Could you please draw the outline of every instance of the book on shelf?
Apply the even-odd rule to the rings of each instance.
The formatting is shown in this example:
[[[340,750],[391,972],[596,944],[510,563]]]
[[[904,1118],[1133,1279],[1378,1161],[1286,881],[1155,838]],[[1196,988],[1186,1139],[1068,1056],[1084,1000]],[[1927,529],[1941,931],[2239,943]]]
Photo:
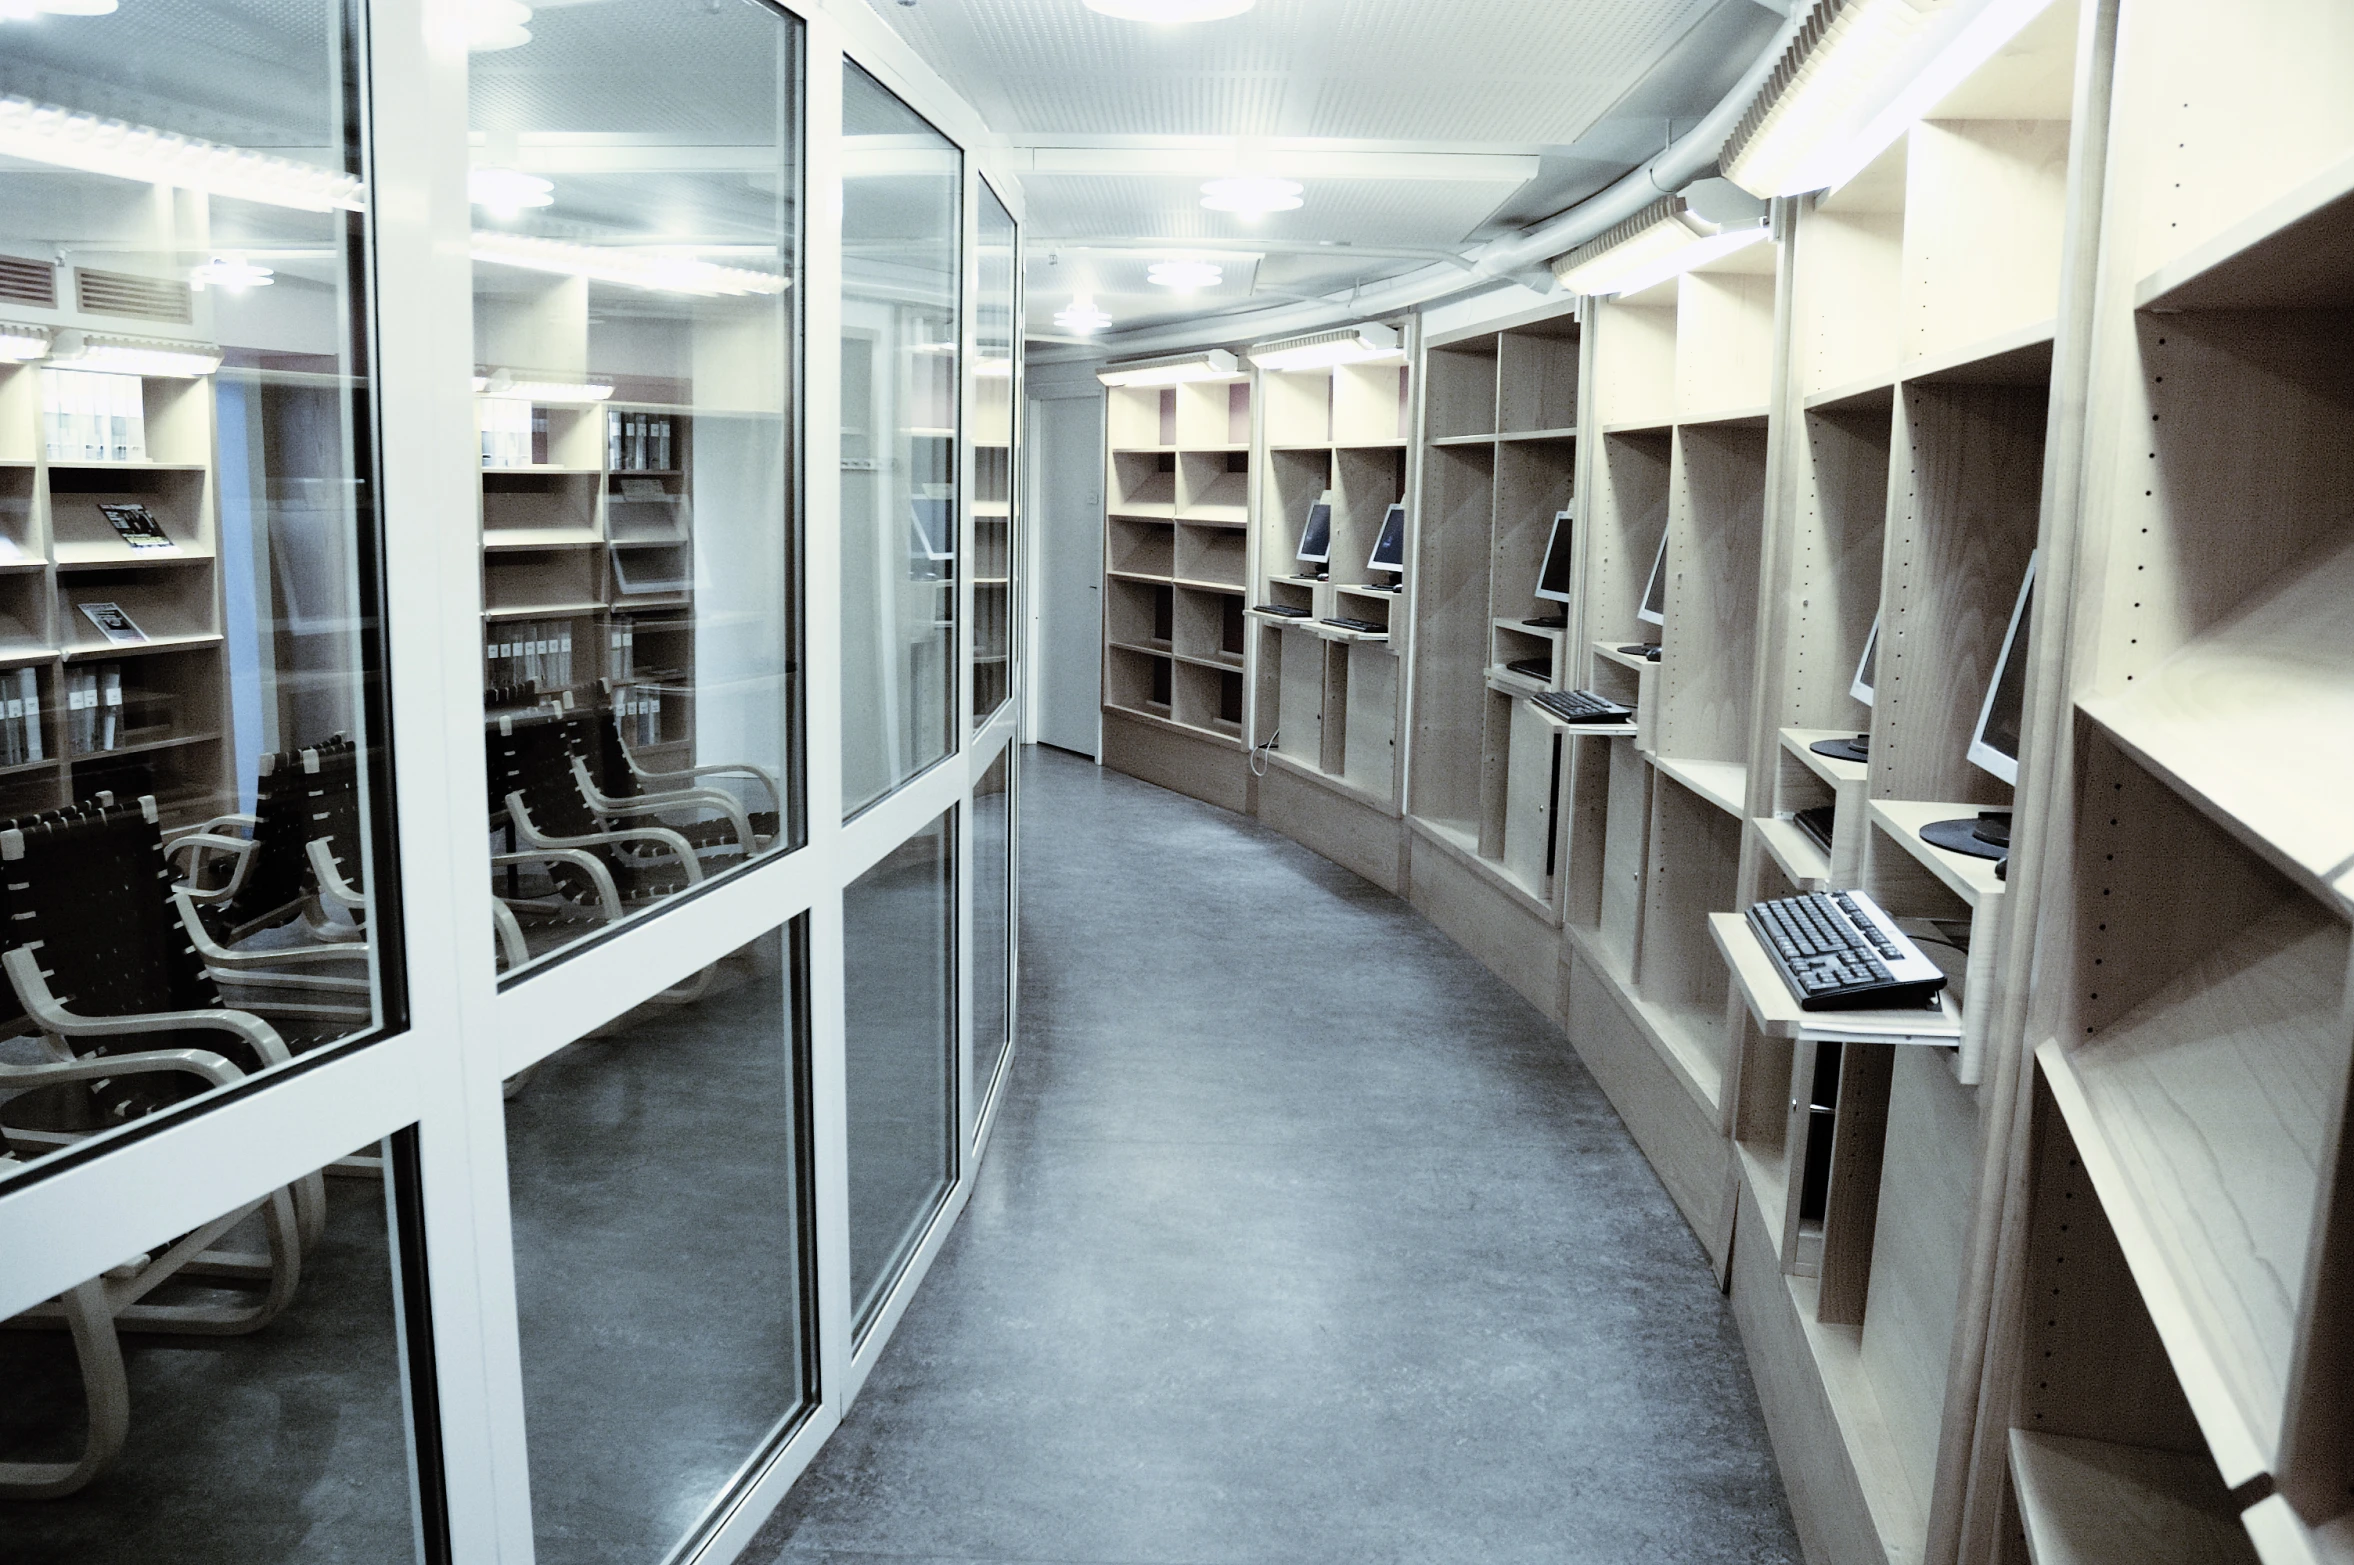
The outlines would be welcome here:
[[[0,675],[0,691],[5,691],[5,701],[0,703],[0,765],[15,766],[39,762],[45,759],[37,674],[32,667],[23,667]]]
[[[617,680],[626,680],[634,677],[634,627],[626,619],[611,623],[608,629],[608,651],[612,677]]]
[[[160,521],[144,504],[99,502],[98,509],[127,546],[139,552],[177,552],[177,545],[166,532]]]
[[[144,423],[144,385],[140,377],[118,373],[49,368],[43,376],[44,436],[48,459],[54,462],[110,462],[147,460]]]
[[[148,640],[146,633],[114,602],[85,602],[78,606],[81,613],[108,641],[118,643],[142,643]]]
[[[667,471],[673,467],[675,420],[673,416],[609,409],[607,419],[607,466],[614,471]]]
[[[632,744],[644,746],[660,743],[662,700],[658,689],[640,686],[627,688],[619,693],[615,709],[624,731]]]
[[[67,737],[69,754],[79,755],[112,751],[122,743],[123,686],[120,666],[114,663],[67,669]]]

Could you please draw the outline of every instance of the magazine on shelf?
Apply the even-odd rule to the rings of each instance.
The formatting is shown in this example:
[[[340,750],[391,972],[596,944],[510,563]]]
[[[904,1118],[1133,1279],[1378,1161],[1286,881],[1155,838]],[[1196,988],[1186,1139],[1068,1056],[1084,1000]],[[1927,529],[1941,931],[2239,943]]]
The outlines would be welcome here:
[[[145,552],[176,552],[177,546],[154,515],[144,504],[100,502],[98,508],[126,544],[132,549]]]
[[[100,632],[109,642],[126,643],[141,643],[148,640],[146,633],[114,602],[89,602],[79,605],[80,611]]]

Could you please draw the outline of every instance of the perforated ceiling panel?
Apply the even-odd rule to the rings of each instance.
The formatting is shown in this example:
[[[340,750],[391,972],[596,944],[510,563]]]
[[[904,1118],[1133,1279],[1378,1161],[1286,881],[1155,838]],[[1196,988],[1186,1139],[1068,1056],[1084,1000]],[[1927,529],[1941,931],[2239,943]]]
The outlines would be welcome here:
[[[1516,186],[1515,182],[1335,180],[1315,181],[1300,209],[1247,221],[1201,208],[1197,180],[1177,177],[1032,175],[1024,185],[1033,233],[1066,238],[1228,241],[1246,247],[1257,241],[1399,245],[1436,248],[1457,246]]]

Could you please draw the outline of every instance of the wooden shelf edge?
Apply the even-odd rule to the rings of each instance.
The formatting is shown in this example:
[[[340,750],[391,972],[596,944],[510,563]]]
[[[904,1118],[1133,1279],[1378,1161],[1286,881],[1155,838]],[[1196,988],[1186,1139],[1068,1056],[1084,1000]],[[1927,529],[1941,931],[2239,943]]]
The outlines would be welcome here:
[[[1909,1046],[1958,1047],[1963,1033],[1962,1012],[1945,993],[1934,1016],[1922,1009],[1805,1012],[1790,992],[1742,913],[1714,912],[1708,915],[1710,935],[1754,1021],[1766,1036],[1804,1040],[1900,1044]]]
[[[2262,1565],[2354,1565],[2354,1514],[2344,1515],[2319,1528],[2308,1527],[2281,1494],[2274,1494],[2247,1510],[2240,1519]]]
[[[1264,751],[1268,758],[1289,773],[1325,788],[1354,803],[1394,820],[1401,818],[1402,812],[1393,800],[1380,797],[1348,780],[1345,775],[1326,772],[1321,767],[1279,750]]]
[[[1651,762],[1659,771],[1721,810],[1738,818],[1748,819],[1746,800],[1747,769],[1744,763],[1687,759],[1654,754]]]
[[[1802,407],[1805,412],[1838,411],[1847,408],[1863,408],[1884,399],[1892,399],[1897,377],[1893,365],[1888,372],[1864,377],[1807,394],[1802,398]]]
[[[2136,310],[2164,310],[2200,307],[2197,285],[2244,256],[2354,194],[2354,155],[2348,155],[2214,236],[2137,280],[2134,296]]]
[[[1759,817],[1752,819],[1767,853],[1801,892],[1827,889],[1830,877],[1829,857],[1795,822],[1775,817]]]
[[[1817,776],[1835,787],[1864,780],[1868,772],[1868,764],[1841,760],[1813,752],[1809,746],[1820,740],[1851,737],[1855,730],[1822,730],[1787,728],[1778,731],[1782,747]]]
[[[2072,1060],[2056,1039],[2046,1039],[2034,1053],[2092,1183],[2225,1484],[2235,1489],[2270,1471],[2272,1457],[2236,1397],[2196,1322],[2188,1295],[2082,1084]]]
[[[1918,1542],[1926,1533],[1926,1507],[1897,1454],[1898,1446],[1864,1361],[1860,1327],[1823,1324],[1819,1319],[1820,1279],[1786,1274],[1782,1279],[1789,1308],[1793,1310],[1814,1362],[1813,1366],[1865,1502],[1866,1510],[1887,1561],[1918,1560]]]
[[[1980,859],[1934,846],[1920,836],[1920,827],[1933,821],[1973,818],[1984,805],[1876,799],[1869,801],[1869,821],[1973,908],[1988,906],[2006,894],[2007,882],[1994,878],[1995,860]]]
[[[1601,945],[1596,932],[1572,924],[1567,932],[1571,943],[1587,963],[1608,982],[1620,1009],[1636,1026],[1651,1049],[1713,1123],[1721,1124],[1724,1068],[1690,1036],[1686,1013],[1655,1003],[1641,994],[1630,973],[1614,954]]]
[[[1190,738],[1240,751],[1246,749],[1239,730],[1232,734],[1205,728],[1163,715],[1106,701],[1102,705],[1103,711],[1128,719],[1154,724]]]
[[[2205,1457],[2013,1429],[2009,1432],[2009,1456],[2015,1494],[2033,1565],[2253,1565],[2258,1557]]]
[[[2043,348],[2048,350],[2055,340],[2056,317],[2048,317],[1902,363],[1897,374],[1900,381],[1929,381],[1966,379],[1966,372],[1976,366]]]
[[[1486,859],[1478,853],[1476,835],[1470,832],[1459,834],[1446,824],[1408,815],[1409,824],[1420,836],[1487,880],[1530,913],[1554,928],[1560,927],[1560,919],[1551,902],[1523,884],[1498,861]]]

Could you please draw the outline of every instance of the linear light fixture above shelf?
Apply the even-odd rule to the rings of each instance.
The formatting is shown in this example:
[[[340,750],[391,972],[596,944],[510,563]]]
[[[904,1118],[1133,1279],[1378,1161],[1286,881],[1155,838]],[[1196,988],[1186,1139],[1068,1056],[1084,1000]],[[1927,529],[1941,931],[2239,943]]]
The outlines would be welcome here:
[[[1236,355],[1225,349],[1208,349],[1108,365],[1098,371],[1097,378],[1105,386],[1162,386],[1194,381],[1227,378],[1240,372]]]

